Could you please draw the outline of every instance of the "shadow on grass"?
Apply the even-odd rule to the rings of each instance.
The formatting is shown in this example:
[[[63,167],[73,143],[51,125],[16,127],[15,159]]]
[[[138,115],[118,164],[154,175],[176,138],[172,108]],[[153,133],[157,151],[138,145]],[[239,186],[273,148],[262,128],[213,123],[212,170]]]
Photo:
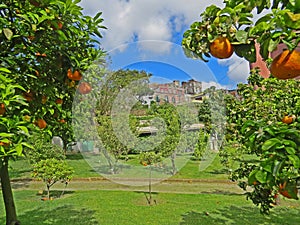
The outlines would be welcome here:
[[[22,224],[31,225],[35,224],[38,225],[64,225],[62,224],[69,225],[99,225],[99,222],[95,219],[94,215],[95,211],[86,209],[76,209],[70,205],[63,205],[65,206],[53,207],[38,208],[28,211],[21,215],[19,215],[19,219]]]
[[[219,174],[223,174],[228,175],[228,170],[224,168],[222,169],[216,169],[212,171],[206,172],[212,174],[217,174],[215,175]]]
[[[81,153],[67,153],[66,155],[66,159],[71,160],[78,160],[83,159],[83,157]]]
[[[66,190],[67,191],[59,190],[50,190],[50,197],[57,198],[65,197],[66,196],[74,193],[74,191],[70,191]],[[38,196],[45,197],[47,196],[47,191],[45,190],[43,190],[42,193],[37,193]]]
[[[205,194],[216,194],[221,195],[219,194],[223,195],[238,196],[245,195],[242,193],[237,193],[233,191],[231,192],[232,191],[227,191],[215,189],[216,190],[206,191],[201,191],[198,193]]]
[[[261,215],[258,208],[250,207],[242,207],[230,206],[216,211],[199,213],[194,211],[189,212],[183,215],[183,220],[179,225],[203,225],[210,224],[222,225],[227,224],[234,225],[249,224],[272,225],[283,225],[300,224],[300,216],[299,218],[300,209],[286,208],[277,208],[271,211],[270,215]]]
[[[16,179],[12,179],[11,184],[12,188],[15,189],[23,189],[28,187],[30,183],[31,179],[19,179],[21,180]]]

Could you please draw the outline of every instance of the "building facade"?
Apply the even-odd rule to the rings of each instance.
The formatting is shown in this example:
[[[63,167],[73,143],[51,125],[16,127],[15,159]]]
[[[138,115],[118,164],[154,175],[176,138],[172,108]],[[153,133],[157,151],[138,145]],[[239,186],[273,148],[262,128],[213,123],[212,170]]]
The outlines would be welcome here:
[[[201,93],[202,89],[202,83],[194,80],[190,80],[186,82],[182,82],[180,85],[180,81],[176,80],[172,81],[174,82],[168,83],[159,84],[157,83],[152,83],[149,85],[150,87],[153,91],[154,92],[152,97],[153,101],[154,101],[160,104],[167,102],[176,105],[191,101],[191,96],[197,94]]]

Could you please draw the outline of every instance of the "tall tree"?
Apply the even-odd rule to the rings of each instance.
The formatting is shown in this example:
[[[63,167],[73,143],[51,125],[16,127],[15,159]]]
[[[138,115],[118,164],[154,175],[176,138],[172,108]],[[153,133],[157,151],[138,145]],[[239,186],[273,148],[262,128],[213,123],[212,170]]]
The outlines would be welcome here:
[[[23,146],[30,147],[27,143],[27,136],[35,129],[41,129],[51,137],[55,135],[61,135],[66,142],[72,138],[72,134],[70,121],[72,117],[71,112],[72,103],[76,88],[84,72],[94,60],[103,56],[103,53],[96,38],[102,38],[98,30],[104,28],[101,24],[103,20],[100,12],[93,18],[82,14],[82,8],[78,5],[79,1],[37,0],[3,0],[0,5],[0,103],[1,107],[0,116],[0,170],[2,191],[6,213],[6,225],[20,224],[17,218],[8,171],[9,160],[23,155]]]
[[[297,199],[297,183],[299,179],[299,160],[300,152],[297,146],[299,142],[299,125],[295,118],[299,117],[298,94],[299,84],[295,81],[288,81],[280,82],[273,78],[262,81],[256,76],[250,76],[249,85],[239,85],[238,90],[242,100],[236,101],[226,96],[226,101],[230,102],[227,128],[230,132],[227,138],[240,141],[241,152],[259,156],[260,162],[257,164],[242,164],[234,178],[241,181],[241,186],[246,189],[249,184],[254,190],[248,193],[248,197],[256,204],[261,206],[261,212],[268,213],[274,202],[274,197],[278,193],[289,198]],[[296,77],[300,75],[299,61],[300,53],[298,46],[300,42],[300,25],[299,21],[300,11],[299,1],[285,0],[269,0],[265,1],[247,0],[224,0],[225,5],[222,9],[214,5],[209,6],[201,15],[201,20],[193,23],[190,28],[185,32],[182,44],[188,57],[195,57],[206,61],[212,56],[222,59],[230,57],[234,52],[239,56],[244,58],[250,62],[255,62],[258,54],[269,64],[271,75],[281,79],[287,79]],[[253,19],[253,10],[256,10],[260,17],[254,24]],[[278,47],[279,54],[273,59],[269,58]],[[256,53],[256,44],[261,48]],[[243,178],[248,178],[248,182],[243,182]],[[288,114],[295,114],[291,119]],[[261,13],[268,9],[268,13]],[[280,52],[280,48],[287,49]],[[280,121],[283,116],[288,117]]]

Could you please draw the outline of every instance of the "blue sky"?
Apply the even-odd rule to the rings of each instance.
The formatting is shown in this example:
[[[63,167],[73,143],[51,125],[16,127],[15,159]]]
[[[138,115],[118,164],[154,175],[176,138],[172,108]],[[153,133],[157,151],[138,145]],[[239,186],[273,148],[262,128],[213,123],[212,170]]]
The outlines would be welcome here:
[[[238,82],[245,82],[249,73],[249,67],[246,61],[234,55],[230,59],[224,60],[219,60],[211,58],[207,64],[199,60],[190,59],[185,56],[180,45],[184,31],[188,29],[192,22],[200,19],[199,15],[206,7],[212,4],[222,6],[222,0],[201,1],[197,0],[89,0],[82,0],[80,4],[84,9],[84,13],[93,16],[99,11],[103,11],[104,24],[108,29],[102,31],[103,37],[101,41],[102,47],[108,52],[110,63],[110,69],[116,70],[121,69],[132,69],[143,70],[147,72],[152,73],[154,78],[166,78],[166,80],[182,80],[194,79],[203,82],[203,87],[215,86],[230,89],[235,87]]]

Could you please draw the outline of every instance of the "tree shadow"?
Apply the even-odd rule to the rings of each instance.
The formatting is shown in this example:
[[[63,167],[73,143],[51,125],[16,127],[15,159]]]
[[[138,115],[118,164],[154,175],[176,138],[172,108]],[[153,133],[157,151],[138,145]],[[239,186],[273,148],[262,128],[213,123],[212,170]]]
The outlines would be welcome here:
[[[71,205],[63,205],[65,206],[53,207],[37,208],[26,212],[18,217],[22,224],[31,225],[35,224],[40,225],[60,225],[64,224],[81,225],[83,224],[88,225],[99,225],[99,223],[94,216],[95,211],[86,209],[76,209]]]
[[[30,176],[31,171],[32,173],[32,168],[18,169],[12,168],[12,170],[11,168],[9,172],[10,176],[10,177],[15,178],[29,177],[28,176],[28,175]]]
[[[227,191],[219,189],[213,189],[215,190],[207,191],[202,191],[198,193],[205,194],[216,194],[221,195],[219,194],[223,195],[236,196],[240,196],[244,195],[243,193],[239,193],[232,191]]]
[[[31,181],[31,179],[27,178],[29,179],[12,179],[11,182],[12,189],[23,189],[28,187]]]
[[[67,153],[66,155],[66,159],[71,160],[77,160],[84,159],[82,154],[80,153]]]
[[[283,225],[300,224],[300,216],[299,218],[300,209],[281,207],[271,210],[270,215],[264,215],[260,214],[259,209],[254,207],[243,207],[232,206],[228,207],[225,207],[221,209],[208,212],[198,212],[192,211],[187,213],[183,215],[183,220],[179,225],[197,225],[214,224],[218,225],[229,224],[231,225],[250,224],[279,225]]]
[[[207,172],[207,173],[214,174],[223,174],[228,175],[229,174],[228,169],[222,168],[224,169],[216,169],[212,171]]]

